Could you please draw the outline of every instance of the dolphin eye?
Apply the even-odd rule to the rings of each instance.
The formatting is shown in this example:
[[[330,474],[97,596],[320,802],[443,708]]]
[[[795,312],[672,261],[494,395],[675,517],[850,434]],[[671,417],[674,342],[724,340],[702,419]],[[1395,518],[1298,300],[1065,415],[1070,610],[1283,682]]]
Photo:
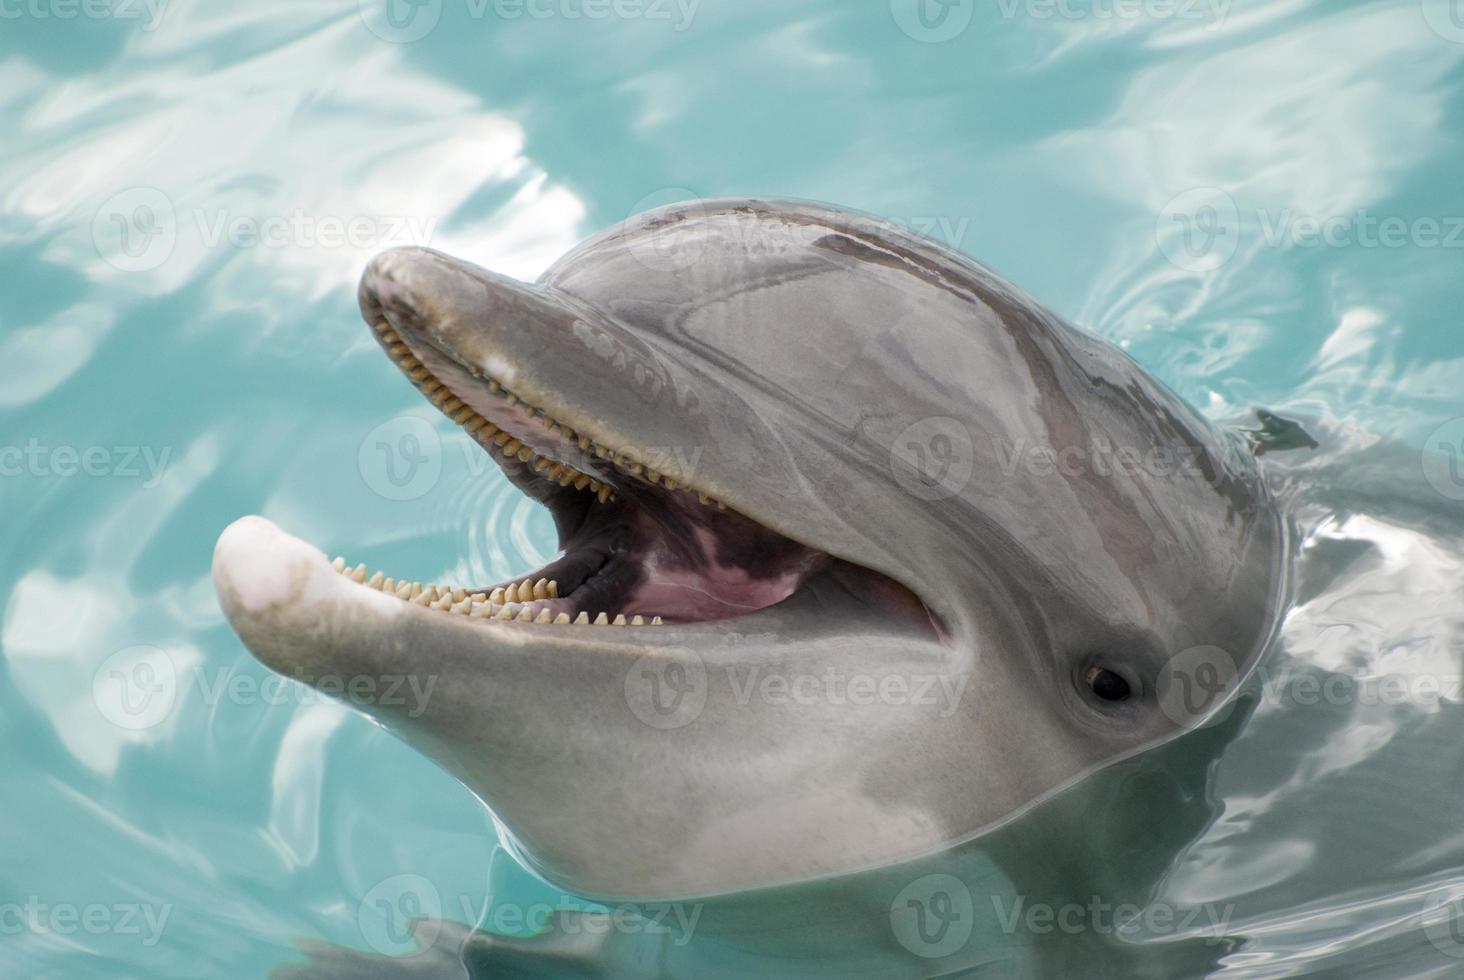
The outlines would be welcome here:
[[[1130,684],[1119,674],[1099,666],[1089,666],[1084,674],[1084,679],[1096,697],[1109,702],[1121,702],[1127,700],[1131,694]]]

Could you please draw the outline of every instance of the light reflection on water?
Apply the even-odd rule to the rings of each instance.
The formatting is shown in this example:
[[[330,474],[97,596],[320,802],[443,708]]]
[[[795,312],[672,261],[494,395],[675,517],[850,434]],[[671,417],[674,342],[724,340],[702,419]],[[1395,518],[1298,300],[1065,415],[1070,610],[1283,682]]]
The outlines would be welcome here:
[[[68,476],[55,458],[5,475],[1,721],[11,762],[0,782],[0,899],[166,909],[161,934],[30,929],[3,939],[4,958],[29,975],[254,976],[289,958],[292,936],[391,942],[366,899],[402,873],[429,879],[453,919],[487,899],[552,900],[555,894],[496,851],[489,817],[445,775],[348,710],[270,682],[222,623],[207,575],[212,540],[234,516],[260,512],[332,551],[427,579],[499,579],[548,557],[553,527],[398,379],[357,322],[352,286],[365,259],[382,247],[418,241],[530,279],[584,235],[648,204],[683,196],[752,193],[826,199],[907,222],[995,267],[1065,315],[1120,344],[1184,396],[1218,418],[1263,405],[1324,416],[1414,445],[1463,410],[1460,241],[1379,246],[1357,240],[1359,218],[1464,220],[1458,140],[1461,43],[1447,31],[1447,2],[1235,2],[1221,20],[1026,16],[1022,3],[983,7],[953,39],[933,45],[902,31],[885,4],[703,2],[689,22],[482,16],[447,0],[435,29],[405,44],[382,39],[376,8],[321,0],[236,6],[175,0],[152,18],[9,16],[0,25],[0,280],[0,397],[11,447],[102,449],[94,472]],[[1386,952],[1420,972],[1445,966],[1419,932],[1418,911],[1436,886],[1460,877],[1458,706],[1297,709],[1265,701],[1214,776],[1225,814],[1174,861],[1169,902],[1237,902],[1233,930],[1247,939],[1224,970],[1252,976]],[[1293,664],[1363,673],[1459,672],[1457,501],[1431,500],[1440,516],[1327,516],[1324,496],[1306,504],[1325,568],[1331,591],[1297,607],[1284,633]],[[134,726],[99,708],[93,684],[112,670],[172,685],[156,721]],[[1235,213],[1204,230],[1175,201],[1199,188]],[[1304,244],[1293,232],[1307,218],[1341,227],[1342,244]],[[1367,483],[1346,460],[1297,480]],[[1197,254],[1175,235],[1212,234]],[[233,677],[254,693],[219,694]],[[401,469],[421,453],[431,472]]]

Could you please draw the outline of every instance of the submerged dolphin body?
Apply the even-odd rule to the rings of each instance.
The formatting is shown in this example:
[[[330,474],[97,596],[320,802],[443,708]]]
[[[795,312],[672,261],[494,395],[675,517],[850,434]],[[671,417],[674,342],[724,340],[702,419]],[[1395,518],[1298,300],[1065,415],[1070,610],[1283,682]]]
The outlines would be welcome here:
[[[1024,294],[962,256],[847,211],[804,203],[740,200],[675,206],[638,217],[581,245],[530,287],[423,248],[383,253],[362,278],[360,308],[393,360],[440,407],[499,459],[509,478],[553,513],[565,555],[518,585],[431,589],[332,568],[323,554],[258,517],[239,520],[218,541],[213,570],[223,609],[250,650],[270,667],[303,680],[419,673],[437,681],[426,706],[367,705],[373,717],[456,775],[495,812],[520,859],[574,894],[636,902],[720,896],[734,910],[740,893],[784,887],[829,894],[830,883],[892,867],[930,867],[1097,770],[1172,740],[1218,709],[1250,672],[1273,630],[1282,586],[1285,529],[1241,437],[1214,427],[1110,345],[1071,329]],[[449,957],[543,956],[584,965],[607,949],[580,936],[569,946],[521,946],[470,935]]]

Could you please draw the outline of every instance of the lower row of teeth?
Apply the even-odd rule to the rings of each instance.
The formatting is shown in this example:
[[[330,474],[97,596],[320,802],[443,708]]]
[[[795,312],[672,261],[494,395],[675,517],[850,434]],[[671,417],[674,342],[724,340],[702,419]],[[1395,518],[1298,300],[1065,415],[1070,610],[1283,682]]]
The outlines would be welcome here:
[[[350,568],[343,557],[336,557],[332,563],[333,570],[360,584],[417,605],[474,618],[552,625],[632,626],[663,625],[662,617],[656,616],[647,621],[642,615],[609,614],[601,611],[594,617],[583,611],[573,618],[566,612],[555,613],[547,606],[534,607],[535,602],[560,598],[557,583],[543,579],[536,581],[526,580],[486,592],[471,592],[463,588],[397,581],[378,571],[372,575],[363,563]]]
[[[603,504],[615,498],[611,487],[572,467],[540,455],[480,415],[450,391],[413,354],[385,319],[376,323],[377,332],[390,357],[427,398],[487,450],[500,452],[506,457],[530,464],[537,472],[562,486],[591,491]],[[692,491],[669,476],[639,462],[626,453],[614,452],[523,403],[552,433],[558,431],[564,438],[577,442],[581,449],[613,464],[631,474],[672,490]],[[505,399],[510,406],[521,403],[519,398],[492,379],[488,379],[489,390]],[[699,492],[697,496],[702,504],[725,510],[725,504]]]

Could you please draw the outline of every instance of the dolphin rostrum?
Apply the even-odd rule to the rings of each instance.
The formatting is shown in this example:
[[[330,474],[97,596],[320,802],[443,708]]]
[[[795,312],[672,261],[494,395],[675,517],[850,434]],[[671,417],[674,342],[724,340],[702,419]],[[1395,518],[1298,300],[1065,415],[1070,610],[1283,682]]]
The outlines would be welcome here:
[[[424,248],[390,250],[372,261],[359,286],[360,309],[388,356],[423,393],[499,462],[508,479],[552,513],[563,556],[511,583],[424,587],[335,561],[259,517],[238,520],[219,539],[212,569],[223,608],[245,645],[269,667],[308,682],[412,673],[436,680],[425,706],[365,705],[372,717],[460,778],[492,811],[521,861],[574,894],[631,902],[720,895],[823,879],[925,858],[995,829],[1098,768],[1171,740],[1213,714],[1251,669],[1273,630],[1282,584],[1286,533],[1242,439],[1210,424],[1113,346],[1073,329],[993,273],[952,251],[850,211],[803,203],[751,199],[681,204],[639,216],[580,245],[531,286]]]

